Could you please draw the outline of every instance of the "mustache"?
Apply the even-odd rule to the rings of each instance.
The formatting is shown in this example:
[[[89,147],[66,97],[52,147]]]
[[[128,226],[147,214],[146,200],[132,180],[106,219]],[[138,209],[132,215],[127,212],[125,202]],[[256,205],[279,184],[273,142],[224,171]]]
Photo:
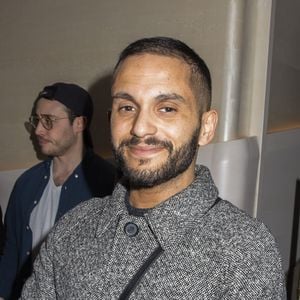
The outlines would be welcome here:
[[[51,141],[47,139],[39,136],[36,136],[36,138],[39,143],[41,141],[44,142],[42,141],[49,142]]]
[[[133,136],[132,138],[125,140],[123,140],[119,146],[119,148],[126,147],[135,146],[142,143],[148,145],[152,145],[161,147],[165,148],[171,153],[173,150],[173,146],[171,142],[166,140],[160,140],[154,137],[150,137],[145,139],[138,138],[140,137]]]

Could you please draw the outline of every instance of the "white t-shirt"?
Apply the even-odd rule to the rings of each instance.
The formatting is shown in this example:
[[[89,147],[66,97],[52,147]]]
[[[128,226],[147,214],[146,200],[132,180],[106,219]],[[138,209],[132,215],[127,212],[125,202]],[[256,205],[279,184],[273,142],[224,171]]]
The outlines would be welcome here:
[[[50,177],[47,185],[44,191],[38,204],[36,205],[31,213],[30,220],[30,227],[32,231],[32,249],[34,249],[41,244],[52,227],[53,227],[55,220],[58,208],[60,195],[62,186],[56,186],[53,180],[53,161],[50,167]]]

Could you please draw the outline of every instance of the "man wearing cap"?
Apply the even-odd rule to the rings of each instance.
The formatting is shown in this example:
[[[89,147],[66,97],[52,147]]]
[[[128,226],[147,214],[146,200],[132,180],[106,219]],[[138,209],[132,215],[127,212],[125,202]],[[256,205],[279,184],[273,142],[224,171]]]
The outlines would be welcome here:
[[[35,257],[40,245],[55,222],[63,215],[82,201],[95,197],[103,197],[112,193],[116,177],[115,168],[109,163],[95,154],[92,150],[92,141],[89,129],[93,111],[93,104],[90,95],[82,88],[74,84],[56,83],[50,86],[46,86],[38,96],[33,109],[34,113],[30,118],[30,123],[36,136],[41,152],[49,158],[28,170],[18,178],[11,194],[5,217],[6,237],[4,252],[0,262],[0,296],[4,299],[14,299],[18,298],[24,281],[31,273],[32,262]]]

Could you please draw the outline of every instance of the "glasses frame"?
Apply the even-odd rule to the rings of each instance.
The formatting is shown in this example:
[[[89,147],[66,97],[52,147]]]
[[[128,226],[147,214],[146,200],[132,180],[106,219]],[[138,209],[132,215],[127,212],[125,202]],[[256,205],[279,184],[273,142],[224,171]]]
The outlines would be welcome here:
[[[57,117],[52,115],[44,114],[39,115],[41,116],[35,115],[33,115],[29,117],[29,122],[31,126],[35,129],[36,129],[40,121],[42,125],[46,130],[51,130],[53,127],[55,122],[60,121],[58,120],[68,119],[72,122],[76,117],[75,115],[64,117]],[[36,120],[37,122],[34,121]]]

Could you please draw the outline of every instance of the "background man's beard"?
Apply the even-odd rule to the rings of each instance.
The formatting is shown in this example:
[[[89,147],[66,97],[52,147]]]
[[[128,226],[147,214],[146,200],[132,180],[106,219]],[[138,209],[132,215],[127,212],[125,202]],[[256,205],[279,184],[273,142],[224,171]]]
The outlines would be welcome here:
[[[166,162],[161,165],[157,165],[156,169],[142,170],[131,168],[127,165],[124,155],[124,147],[131,145],[137,145],[139,142],[139,138],[134,137],[129,140],[123,141],[117,149],[114,148],[114,154],[118,165],[122,171],[124,176],[128,179],[131,187],[137,189],[148,188],[162,184],[176,177],[187,169],[191,164],[196,154],[198,145],[198,140],[200,129],[197,128],[189,141],[181,146],[178,150],[174,151],[172,144],[168,141],[161,141],[154,138],[148,138],[143,142],[150,145],[157,145],[162,146],[167,149],[169,154]],[[141,159],[138,164],[143,165],[149,161],[146,159]]]

